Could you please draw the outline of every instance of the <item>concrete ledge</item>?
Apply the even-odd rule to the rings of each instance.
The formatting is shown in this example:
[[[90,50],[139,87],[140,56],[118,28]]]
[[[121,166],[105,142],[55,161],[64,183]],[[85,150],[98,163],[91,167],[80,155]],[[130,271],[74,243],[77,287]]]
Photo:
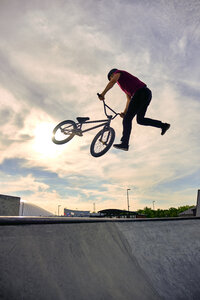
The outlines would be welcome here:
[[[140,218],[130,219],[108,218],[89,218],[61,217],[15,217],[9,216],[7,217],[0,217],[0,225],[18,225],[39,224],[51,224],[72,223],[91,223],[120,222],[165,222],[186,220],[200,220],[200,217],[194,217],[162,218],[144,218],[138,219]]]

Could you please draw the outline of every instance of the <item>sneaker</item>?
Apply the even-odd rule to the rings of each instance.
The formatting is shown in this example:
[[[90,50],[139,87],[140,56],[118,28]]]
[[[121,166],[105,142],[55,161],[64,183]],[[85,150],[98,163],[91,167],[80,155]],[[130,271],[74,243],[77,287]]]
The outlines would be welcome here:
[[[128,145],[122,143],[120,144],[114,144],[113,147],[115,147],[116,149],[125,150],[123,151],[128,151],[129,147]]]
[[[164,123],[162,128],[161,135],[164,135],[169,128],[170,128],[170,124],[166,123]]]

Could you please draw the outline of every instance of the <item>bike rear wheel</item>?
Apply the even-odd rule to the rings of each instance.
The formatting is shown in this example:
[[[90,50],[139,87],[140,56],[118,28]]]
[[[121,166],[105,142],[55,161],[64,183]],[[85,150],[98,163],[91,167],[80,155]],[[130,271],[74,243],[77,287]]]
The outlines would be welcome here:
[[[53,133],[52,141],[56,144],[63,144],[68,142],[73,138],[75,134],[75,130],[77,129],[76,123],[73,121],[69,120],[65,120],[60,123],[54,128]]]
[[[90,147],[90,151],[91,155],[95,157],[99,157],[103,155],[109,150],[113,143],[115,138],[115,132],[113,128],[109,127],[98,132],[96,136],[94,138],[92,142]]]

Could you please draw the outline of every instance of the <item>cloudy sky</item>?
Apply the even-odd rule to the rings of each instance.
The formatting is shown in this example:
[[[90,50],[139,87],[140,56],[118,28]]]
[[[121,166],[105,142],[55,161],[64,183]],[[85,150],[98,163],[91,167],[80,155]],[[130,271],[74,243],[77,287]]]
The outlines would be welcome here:
[[[200,132],[199,128],[200,94],[200,57],[200,0],[84,0],[56,0],[52,1],[0,0],[0,122],[1,126],[0,139],[0,193],[16,196],[56,213],[59,204],[63,208],[93,210],[93,202],[97,210],[109,208],[127,209],[126,189],[130,188],[130,209],[135,210],[147,206],[151,207],[154,200],[156,209],[196,204],[197,189],[200,188]],[[90,144],[98,130],[88,132],[82,137],[75,137],[66,145],[56,145],[51,142],[51,133],[56,124],[65,119],[74,119],[78,116],[89,116],[92,120],[104,117],[101,103],[95,94],[102,91],[107,83],[106,73],[113,67],[126,70],[143,80],[153,92],[153,99],[146,115],[172,124],[165,136],[160,136],[160,130],[156,128],[140,126],[134,120],[129,152],[121,152],[113,148],[105,155],[99,158],[92,157],[89,152]],[[107,94],[106,102],[117,111],[123,111],[126,101],[125,95],[117,85]],[[123,120],[119,117],[113,121],[112,126],[116,132],[116,142],[120,141]]]

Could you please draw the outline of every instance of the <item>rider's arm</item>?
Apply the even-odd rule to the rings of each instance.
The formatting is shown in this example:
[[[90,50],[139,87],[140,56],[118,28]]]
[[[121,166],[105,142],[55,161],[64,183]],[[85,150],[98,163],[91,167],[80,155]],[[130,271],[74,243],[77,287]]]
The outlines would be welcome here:
[[[127,112],[128,110],[129,105],[131,100],[131,95],[130,97],[127,93],[126,95],[127,99],[126,105],[124,111],[125,112],[123,112],[119,115],[123,118]]]
[[[115,85],[118,80],[120,76],[120,73],[116,73],[116,75],[115,73],[109,82],[104,90],[101,94],[101,95],[104,99],[106,93]]]
[[[131,95],[130,97],[127,93],[126,95],[127,99],[126,106],[124,110],[124,114],[126,114],[131,100]]]

